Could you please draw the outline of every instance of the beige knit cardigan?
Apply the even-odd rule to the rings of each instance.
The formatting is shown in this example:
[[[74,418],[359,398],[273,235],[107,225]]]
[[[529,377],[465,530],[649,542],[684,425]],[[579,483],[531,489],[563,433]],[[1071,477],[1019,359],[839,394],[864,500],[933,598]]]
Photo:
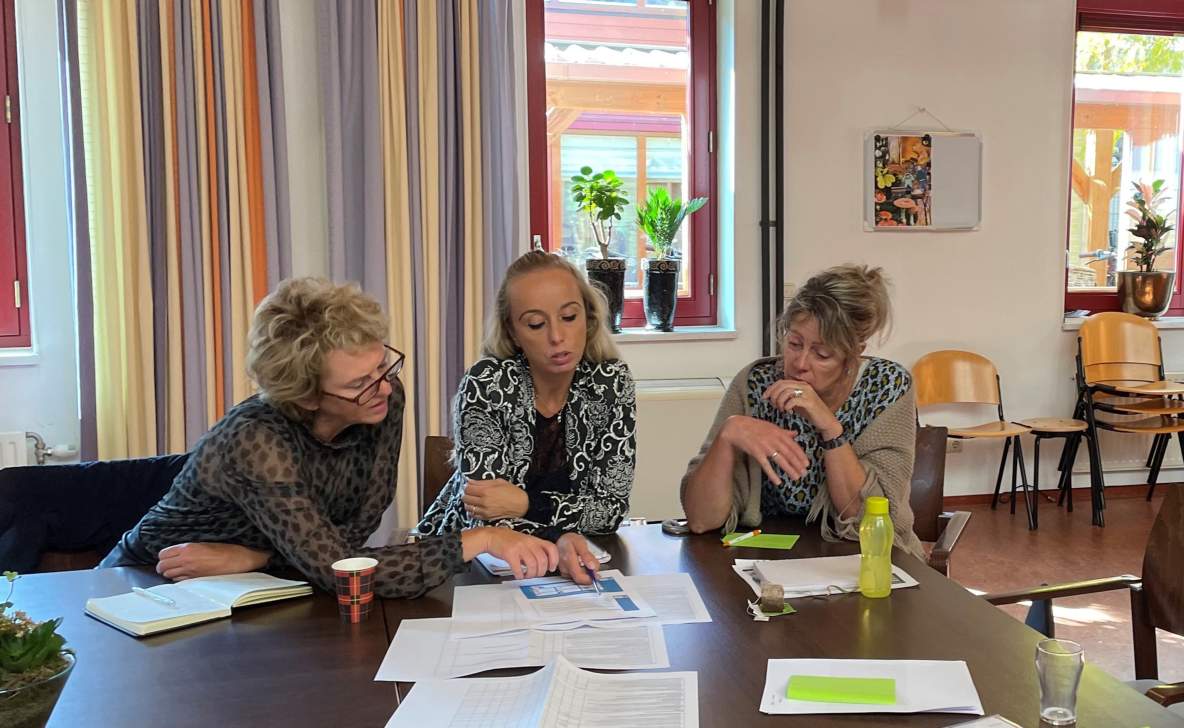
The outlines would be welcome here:
[[[914,392],[911,386],[903,396],[874,419],[851,444],[866,473],[866,479],[859,492],[864,503],[869,496],[882,496],[888,498],[890,515],[895,529],[894,545],[923,560],[925,556],[920,541],[912,529],[914,518],[909,502],[915,443],[916,415]],[[744,453],[737,453],[732,480],[732,507],[722,529],[725,533],[736,529],[738,525],[751,529],[761,526],[762,515],[760,506],[763,470],[758,462]],[[681,484],[681,492],[684,498],[688,478],[700,464],[726,420],[733,415],[752,416],[746,402],[746,388],[751,368],[770,360],[760,359],[746,366],[735,376],[723,398],[712,426],[698,453],[690,462]],[[822,538],[829,541],[858,540],[858,531],[864,508],[846,519],[835,515],[826,485],[818,489],[806,520],[808,524],[820,518]]]

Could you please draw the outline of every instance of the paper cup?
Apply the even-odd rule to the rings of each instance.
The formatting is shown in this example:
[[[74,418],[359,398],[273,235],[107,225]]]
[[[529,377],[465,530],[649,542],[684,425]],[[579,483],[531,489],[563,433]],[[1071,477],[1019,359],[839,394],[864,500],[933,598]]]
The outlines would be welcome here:
[[[374,576],[378,562],[374,558],[356,557],[335,561],[331,566],[334,572],[337,597],[341,619],[350,623],[359,623],[368,617],[374,600]]]

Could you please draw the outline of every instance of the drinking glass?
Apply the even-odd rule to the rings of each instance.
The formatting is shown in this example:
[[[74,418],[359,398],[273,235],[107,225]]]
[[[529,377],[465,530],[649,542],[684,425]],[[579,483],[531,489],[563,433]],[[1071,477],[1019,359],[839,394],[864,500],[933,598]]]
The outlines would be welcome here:
[[[1046,724],[1054,726],[1070,725],[1076,723],[1076,703],[1077,691],[1084,664],[1084,654],[1081,646],[1073,641],[1047,638],[1038,644],[1035,659],[1041,697],[1041,718]]]

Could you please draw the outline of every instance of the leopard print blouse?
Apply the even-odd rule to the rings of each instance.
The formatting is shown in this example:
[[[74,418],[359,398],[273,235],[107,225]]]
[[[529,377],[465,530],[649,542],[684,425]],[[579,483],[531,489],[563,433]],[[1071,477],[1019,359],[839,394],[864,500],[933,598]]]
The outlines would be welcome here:
[[[794,514],[803,515],[810,511],[815,494],[825,481],[825,471],[818,431],[809,420],[795,412],[781,412],[762,396],[772,384],[782,378],[782,362],[780,358],[773,358],[753,366],[748,377],[746,395],[748,407],[754,417],[798,433],[797,440],[809,460],[809,466],[804,476],[797,480],[787,480],[785,484],[773,484],[762,474],[761,511],[766,516]],[[849,440],[855,441],[868,425],[888,407],[900,399],[911,387],[911,375],[902,365],[885,359],[866,357],[853,390],[835,414]]]
[[[520,355],[509,359],[484,358],[475,363],[462,378],[453,406],[454,462],[455,472],[426,513],[417,530],[425,534],[446,534],[477,525],[499,525],[552,540],[569,531],[591,534],[614,533],[627,511],[635,466],[635,388],[627,364],[617,360],[595,363],[582,359],[576,370],[565,406],[561,411],[569,488],[529,492],[530,506],[525,517],[501,519],[487,524],[469,517],[461,500],[468,480],[503,479],[525,489],[535,444],[536,413],[532,378],[525,358]]]
[[[402,436],[404,390],[396,381],[386,419],[377,425],[352,425],[327,444],[317,439],[305,425],[290,419],[256,395],[233,407],[199,442],[167,494],[120,541],[125,562],[155,563],[161,549],[182,542],[221,542],[274,551],[273,565],[285,561],[322,589],[334,590],[332,563],[345,557],[368,556],[380,561],[375,576],[375,594],[386,597],[418,596],[465,568],[459,535],[452,534],[423,539],[417,543],[373,548],[363,547],[394,497]]]

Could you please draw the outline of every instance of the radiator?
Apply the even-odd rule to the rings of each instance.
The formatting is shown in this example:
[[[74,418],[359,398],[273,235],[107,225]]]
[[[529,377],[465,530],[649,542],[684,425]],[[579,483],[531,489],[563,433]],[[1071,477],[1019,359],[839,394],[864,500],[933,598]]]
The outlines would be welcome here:
[[[637,461],[630,506],[630,517],[642,517],[652,521],[683,516],[678,488],[689,460],[697,453],[710,427],[724,391],[724,384],[719,379],[681,379],[677,380],[637,380]]]
[[[25,431],[0,433],[0,468],[29,465],[28,444]]]

